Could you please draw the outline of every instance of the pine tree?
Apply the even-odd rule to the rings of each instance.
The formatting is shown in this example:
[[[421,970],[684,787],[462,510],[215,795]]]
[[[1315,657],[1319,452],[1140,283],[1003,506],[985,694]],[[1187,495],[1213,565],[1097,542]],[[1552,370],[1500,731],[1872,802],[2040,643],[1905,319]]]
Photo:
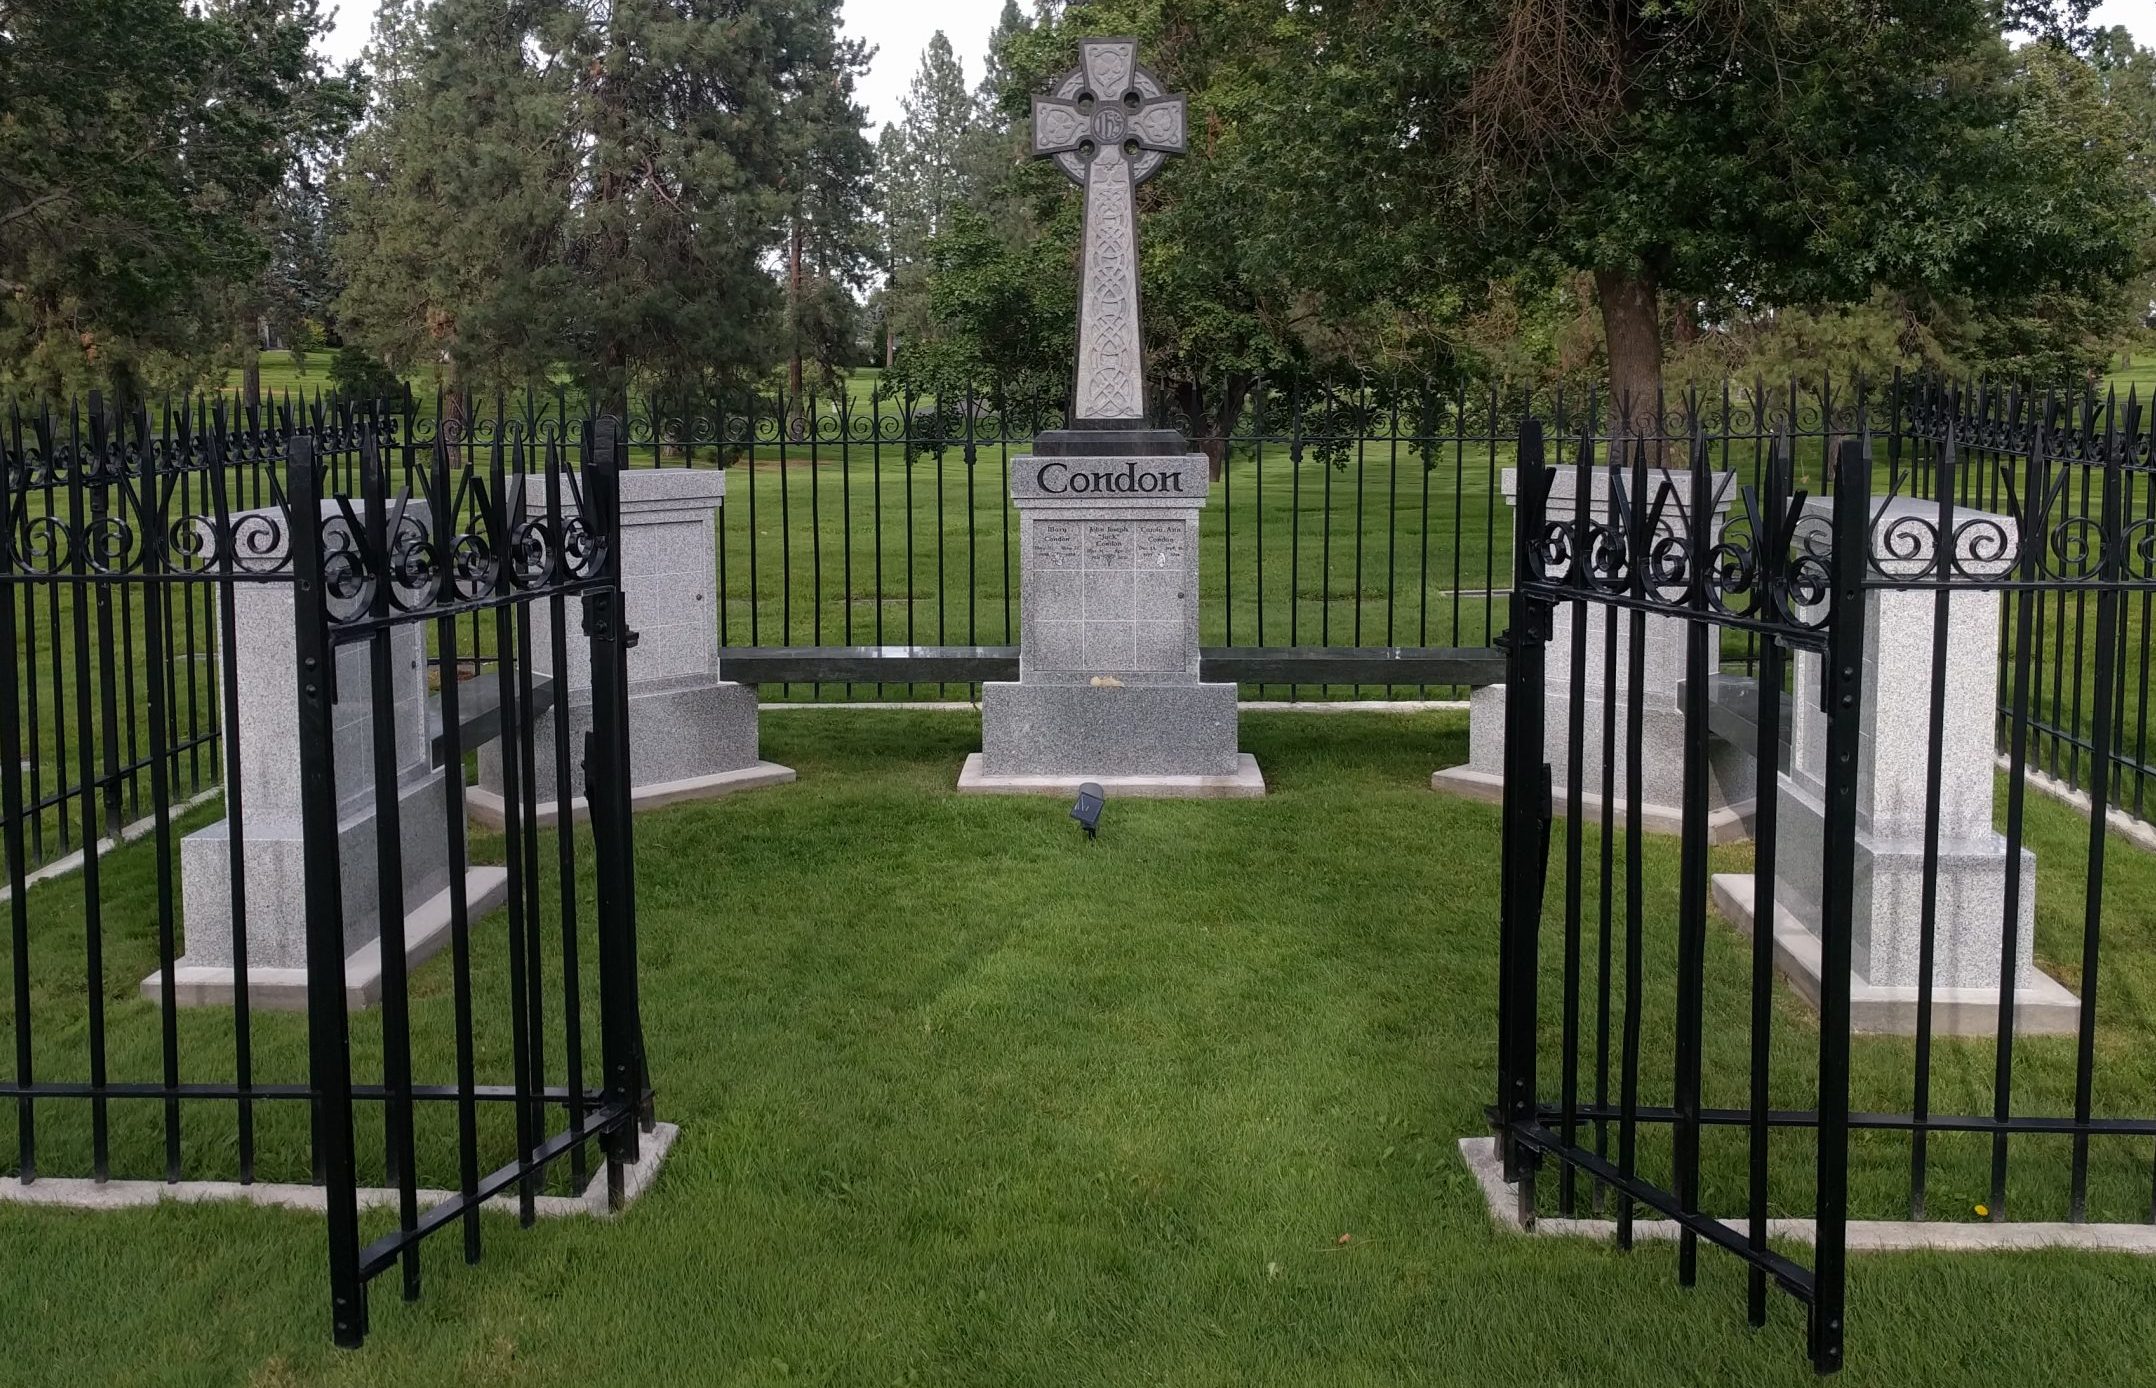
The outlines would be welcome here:
[[[869,155],[851,85],[866,61],[861,45],[839,38],[835,0],[390,0],[377,33],[383,93],[349,163],[340,256],[350,283],[339,304],[358,339],[400,368],[436,363],[450,380],[487,387],[542,379],[560,367],[603,401],[654,391],[678,399],[753,380],[786,356],[794,236],[800,236],[803,293],[794,296],[804,328],[834,316],[825,285],[859,284],[864,272]]]
[[[43,0],[0,10],[0,377],[48,389],[104,384],[125,400],[156,384],[187,384],[211,378],[232,335],[231,287],[255,282],[270,259],[263,211],[296,160],[314,97],[328,78],[310,44],[324,23],[312,0],[216,0],[192,7],[175,0]]]
[[[1030,96],[1011,68],[1014,49],[1033,28],[1015,0],[1005,0],[1003,11],[987,41],[984,77],[975,92],[973,118],[961,142],[959,163],[966,204],[986,216],[996,233],[1011,244],[1036,234],[1038,229],[1021,200],[1005,195],[1011,172],[1024,161],[1030,138]]]
[[[376,76],[373,111],[349,149],[338,185],[340,231],[333,247],[346,284],[336,306],[347,337],[400,373],[430,375],[454,396],[543,380],[561,354],[578,296],[567,258],[572,197],[581,162],[573,122],[573,55],[561,47],[562,22],[572,17],[559,6],[500,0],[386,0],[377,16],[370,57]]]
[[[837,0],[822,0],[823,21],[787,95],[786,126],[794,167],[788,183],[794,199],[789,217],[788,326],[791,396],[798,401],[804,393],[806,362],[814,361],[827,385],[833,381],[858,340],[859,305],[855,295],[866,287],[877,253],[871,210],[876,152],[862,133],[867,114],[854,97],[856,81],[867,70],[870,54],[865,42],[838,37]]]
[[[963,162],[967,135],[973,124],[974,104],[961,65],[945,33],[934,33],[904,103],[904,118],[894,138],[888,131],[879,150],[884,190],[888,274],[887,319],[903,338],[928,338],[933,336],[934,322],[929,303],[930,243],[947,227],[968,193]]]

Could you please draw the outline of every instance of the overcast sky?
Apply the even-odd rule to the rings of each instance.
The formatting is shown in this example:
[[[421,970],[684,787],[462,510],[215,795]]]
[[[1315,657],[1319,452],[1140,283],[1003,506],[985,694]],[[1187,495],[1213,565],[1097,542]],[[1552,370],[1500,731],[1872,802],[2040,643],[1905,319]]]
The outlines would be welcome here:
[[[860,95],[869,112],[873,130],[902,118],[901,102],[932,34],[942,27],[963,63],[969,86],[980,79],[985,40],[1002,8],[1002,0],[846,0],[843,19],[849,31],[879,49]],[[372,0],[337,0],[336,28],[326,45],[333,59],[356,57],[365,44],[373,13]],[[2156,0],[2107,0],[2096,8],[2095,21],[2104,25],[2125,24],[2142,45],[2156,45]]]

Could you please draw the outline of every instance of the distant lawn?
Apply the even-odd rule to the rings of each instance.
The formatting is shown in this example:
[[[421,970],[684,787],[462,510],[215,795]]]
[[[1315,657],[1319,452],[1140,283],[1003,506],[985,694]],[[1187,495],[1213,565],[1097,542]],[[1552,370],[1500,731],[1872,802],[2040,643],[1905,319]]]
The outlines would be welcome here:
[[[316,392],[330,391],[330,368],[337,352],[326,350],[297,353],[281,348],[259,353],[260,384],[265,396],[281,396],[288,392],[295,398],[312,398]],[[847,373],[846,394],[858,403],[865,402],[882,374],[881,368],[859,368]],[[429,415],[436,384],[429,376],[415,375],[405,378]],[[236,393],[242,388],[242,373],[235,368],[226,377],[225,390]],[[489,410],[492,400],[481,402]],[[514,411],[517,402],[511,401],[508,406]]]
[[[1677,1288],[1670,1248],[1611,1249],[1494,1233],[1453,1143],[1483,1129],[1494,1037],[1497,812],[1429,792],[1428,771],[1465,758],[1463,718],[1249,716],[1244,733],[1276,792],[1264,802],[1110,803],[1101,842],[1087,846],[1056,801],[959,799],[949,787],[980,729],[968,715],[798,713],[767,718],[765,755],[800,768],[800,785],[646,816],[637,822],[645,1010],[661,1114],[685,1130],[661,1182],[619,1225],[489,1223],[487,1260],[466,1270],[450,1235],[427,1248],[425,1299],[409,1308],[378,1282],[369,1347],[353,1355],[329,1346],[320,1221],[287,1213],[206,1207],[96,1216],[0,1209],[0,1314],[9,1384],[479,1385],[629,1380],[682,1385],[1345,1385],[1482,1383],[1622,1385],[1810,1383],[1797,1307],[1777,1296],[1766,1333],[1746,1330],[1739,1265],[1708,1251],[1698,1291]],[[2144,1383],[2156,1324],[2156,1262],[2111,1255],[1858,1256],[1853,1264],[1849,1384]],[[2122,852],[2100,1109],[2145,1113],[2156,1086],[2156,899],[2149,860]],[[147,956],[144,861],[138,848],[107,882],[117,924],[106,962],[119,1077],[154,1074],[155,1012],[132,996]],[[34,897],[49,1074],[80,1065],[66,1020],[72,882]],[[1726,1102],[1743,1036],[1743,942],[1718,925],[1708,935],[1710,1099]],[[2045,878],[2041,955],[2070,953],[2076,817],[2041,801],[2032,810]],[[1675,849],[1660,840],[1649,851],[1650,988],[1663,1026]],[[1860,1141],[1856,1198],[1865,1213],[1891,1212],[1905,1142]],[[1782,1096],[1801,1096],[1810,1016],[1784,992],[1775,1013]],[[2107,1172],[2105,1216],[2131,1219],[2146,1197],[2146,1143],[2104,1157]],[[189,1159],[207,1173],[230,1161],[229,1108],[189,1106]],[[423,1071],[444,1073],[444,965],[420,974]],[[1952,1043],[1940,1108],[1982,1101],[1987,1045]],[[155,1106],[119,1105],[128,1175],[155,1175]],[[1906,1043],[1858,1042],[1862,1100],[1889,1101]],[[266,1018],[257,1041],[266,1071],[295,1072],[305,1051],[299,1018]],[[1778,1204],[1803,1203],[1810,1169],[1797,1137],[1777,1142]],[[215,1021],[190,1017],[191,1076],[226,1074]],[[1710,1149],[1709,1197],[1726,1209],[1742,1159]],[[1963,1165],[1949,1153],[1934,1181],[1934,1209],[1953,1219]],[[43,1106],[56,1171],[77,1123]],[[481,987],[502,984],[498,925],[487,926]],[[299,1160],[304,1123],[293,1114],[266,1135]],[[1667,1052],[1652,1051],[1648,1099],[1667,1096]],[[14,1105],[0,1105],[0,1161],[12,1159]],[[2028,1217],[2055,1214],[2032,1189]]]

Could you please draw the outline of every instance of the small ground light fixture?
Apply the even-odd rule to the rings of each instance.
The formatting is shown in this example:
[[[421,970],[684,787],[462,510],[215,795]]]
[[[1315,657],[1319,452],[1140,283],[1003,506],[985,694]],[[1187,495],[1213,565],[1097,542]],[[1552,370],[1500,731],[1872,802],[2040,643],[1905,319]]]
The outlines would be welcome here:
[[[1080,785],[1077,801],[1069,815],[1082,826],[1089,841],[1097,838],[1098,827],[1105,802],[1104,790],[1098,783],[1088,782]]]

